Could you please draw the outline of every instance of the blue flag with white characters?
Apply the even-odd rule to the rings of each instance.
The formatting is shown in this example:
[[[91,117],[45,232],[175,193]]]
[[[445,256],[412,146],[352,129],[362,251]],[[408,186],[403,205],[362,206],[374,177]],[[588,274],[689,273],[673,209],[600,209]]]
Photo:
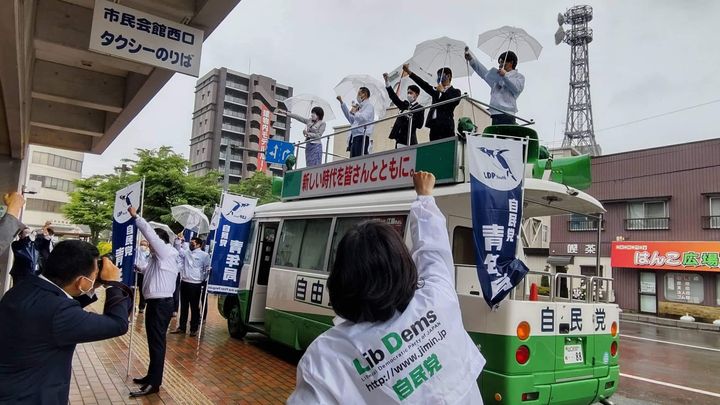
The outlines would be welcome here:
[[[141,203],[142,187],[142,182],[136,182],[116,192],[115,204],[114,206],[112,230],[112,251],[115,257],[115,265],[122,270],[122,282],[129,286],[134,285],[134,273],[133,269],[135,261],[135,254],[137,235],[137,228],[135,225],[135,219],[129,214],[128,209],[131,206],[138,209]]]
[[[468,147],[471,184],[472,221],[477,261],[477,271],[484,298],[490,307],[496,307],[524,277],[528,271],[527,267],[516,255],[522,216],[524,166],[523,147],[524,143],[517,140],[474,136],[468,138]]]

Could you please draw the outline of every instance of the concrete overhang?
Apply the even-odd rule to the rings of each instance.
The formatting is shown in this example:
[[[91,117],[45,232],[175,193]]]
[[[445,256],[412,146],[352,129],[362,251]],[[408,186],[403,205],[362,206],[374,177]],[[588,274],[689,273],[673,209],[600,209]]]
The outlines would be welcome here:
[[[1,0],[0,5],[0,156],[9,156],[13,159],[23,159],[29,143],[97,154],[101,154],[172,76],[175,72],[88,51],[94,0]],[[213,31],[241,0],[121,0],[116,3],[203,30],[205,39]]]

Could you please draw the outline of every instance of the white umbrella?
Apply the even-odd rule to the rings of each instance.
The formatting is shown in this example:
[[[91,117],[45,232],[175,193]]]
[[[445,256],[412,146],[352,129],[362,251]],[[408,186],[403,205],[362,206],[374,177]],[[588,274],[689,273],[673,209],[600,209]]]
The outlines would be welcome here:
[[[179,205],[171,208],[171,214],[174,220],[181,224],[186,229],[197,233],[198,234],[205,234],[209,232],[209,222],[207,217],[202,210],[199,209],[190,205]]]
[[[315,106],[322,108],[324,112],[324,121],[330,121],[336,118],[329,103],[323,99],[317,96],[309,94],[301,94],[289,98],[283,101],[289,112],[306,118],[310,116],[312,108],[317,107]]]
[[[417,45],[410,63],[412,71],[417,74],[420,71],[427,75],[436,79],[438,70],[444,67],[448,67],[452,70],[453,78],[465,77],[472,75],[473,71],[468,65],[464,55],[466,44],[465,42],[446,37],[442,37],[426,41]],[[436,84],[434,79],[430,84]]]
[[[360,87],[366,87],[370,92],[369,102],[373,105],[377,119],[381,119],[385,116],[386,110],[389,105],[390,101],[383,82],[369,75],[349,75],[343,79],[335,86],[334,90],[337,95],[342,97],[344,102],[350,102],[350,100],[354,100]]]
[[[415,84],[408,76],[403,75],[402,65],[388,73],[388,81],[393,89],[401,100],[406,99],[407,90],[408,86]],[[410,64],[410,70],[427,82],[431,84],[435,83],[437,76],[416,68],[412,59],[405,62]],[[429,106],[432,102],[430,95],[421,89],[417,102],[424,106]]]
[[[479,35],[478,40],[478,48],[494,59],[504,52],[509,50],[514,52],[518,58],[518,62],[526,62],[538,59],[542,49],[542,45],[524,30],[520,28],[508,26],[504,26],[500,28],[488,31]]]
[[[169,235],[170,243],[170,244],[174,244],[175,238],[176,240],[176,236],[175,234],[169,226],[164,224],[152,221],[151,221],[147,223],[154,229],[159,229],[164,231]]]

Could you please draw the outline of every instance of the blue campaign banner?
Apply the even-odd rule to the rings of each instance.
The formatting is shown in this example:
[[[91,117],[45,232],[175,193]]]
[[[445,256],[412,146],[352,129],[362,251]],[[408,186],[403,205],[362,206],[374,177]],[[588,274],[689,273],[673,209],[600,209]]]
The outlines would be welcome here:
[[[230,194],[224,194],[222,199],[219,218],[215,234],[211,265],[211,272],[208,284],[208,291],[213,293],[236,294],[239,288],[240,273],[247,243],[250,236],[251,221],[253,217],[257,201],[258,200]]]
[[[269,163],[284,164],[287,158],[294,153],[294,146],[292,143],[288,142],[270,139],[267,144],[265,160]]]
[[[216,206],[214,210],[213,215],[211,219],[209,227],[209,232],[205,244],[205,249],[204,249],[207,253],[212,254],[212,249],[217,228],[220,217],[220,207]]]
[[[189,242],[193,237],[197,236],[197,233],[188,229],[184,229],[183,232],[182,231],[184,241],[189,243]]]
[[[524,277],[528,271],[527,266],[515,256],[520,230],[522,215],[524,164],[523,149],[524,142],[510,139],[500,139],[474,136],[468,138],[468,148],[471,178],[471,193],[472,219],[477,261],[477,271],[484,298],[490,307],[496,307]]]
[[[112,234],[112,251],[115,256],[115,265],[121,269],[122,273],[122,282],[131,287],[134,283],[134,273],[133,269],[135,261],[135,252],[137,233],[137,229],[135,225],[135,219],[130,216],[128,209],[130,206],[139,208],[141,202],[142,186],[142,182],[137,182],[118,191],[116,195],[113,215]]]

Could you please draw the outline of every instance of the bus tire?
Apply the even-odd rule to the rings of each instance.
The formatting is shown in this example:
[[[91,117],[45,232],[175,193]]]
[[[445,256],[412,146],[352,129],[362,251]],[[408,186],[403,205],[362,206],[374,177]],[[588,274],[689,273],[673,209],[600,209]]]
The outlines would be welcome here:
[[[247,333],[247,328],[241,318],[240,311],[239,302],[236,296],[228,296],[225,301],[224,306],[225,312],[227,315],[228,330],[231,337],[238,339],[244,338]]]

